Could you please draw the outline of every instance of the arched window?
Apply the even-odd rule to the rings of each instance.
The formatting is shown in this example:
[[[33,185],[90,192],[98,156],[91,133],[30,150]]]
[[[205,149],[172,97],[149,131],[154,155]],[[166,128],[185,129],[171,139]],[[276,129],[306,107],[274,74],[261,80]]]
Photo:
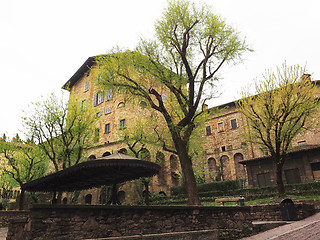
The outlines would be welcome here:
[[[107,151],[108,152],[103,153],[102,157],[105,157],[111,155],[111,153]]]
[[[139,153],[139,158],[142,160],[149,161],[151,160],[151,156],[149,150],[145,148],[143,148]]]
[[[166,196],[166,193],[164,191],[160,191],[159,194],[160,195]]]
[[[140,104],[141,107],[147,107],[148,106],[147,102],[143,101],[141,101]]]
[[[118,200],[121,202],[119,203],[124,203],[125,201],[125,196],[126,198],[125,193],[125,191],[122,190],[117,193],[118,197]]]
[[[88,158],[88,160],[92,160],[96,159],[96,156],[94,155],[90,155]]]
[[[124,108],[125,107],[125,103],[124,102],[120,102],[117,107],[118,108]]]
[[[118,149],[118,153],[125,154],[127,154],[127,149],[123,148],[122,147],[119,151]]]
[[[85,204],[91,204],[92,200],[92,195],[91,194],[87,194],[85,197]]]
[[[68,200],[67,197],[64,197],[62,201],[63,204],[67,204]]]
[[[234,156],[234,162],[235,166],[236,174],[237,179],[246,179],[246,174],[244,165],[239,163],[240,161],[244,159],[243,155],[240,153],[236,153]]]
[[[157,162],[160,166],[161,164],[161,168],[158,175],[158,183],[161,185],[166,185],[166,181],[165,174],[166,174],[165,167],[165,157],[163,153],[159,151],[156,154],[156,164]]]

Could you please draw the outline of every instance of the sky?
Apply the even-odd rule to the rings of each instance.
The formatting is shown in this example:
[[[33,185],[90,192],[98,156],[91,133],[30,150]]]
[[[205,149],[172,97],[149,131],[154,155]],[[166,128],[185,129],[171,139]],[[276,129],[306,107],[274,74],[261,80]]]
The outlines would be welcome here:
[[[24,130],[21,124],[21,118],[30,107],[31,102],[41,101],[41,96],[45,98],[51,93],[62,94],[61,88],[85,61],[88,57],[106,53],[114,47],[133,50],[141,38],[154,38],[154,24],[161,16],[164,9],[167,5],[167,0],[88,0],[12,0],[8,1],[2,0],[0,4],[0,81],[1,85],[0,98],[0,137],[4,133],[8,136],[23,135]],[[320,80],[320,16],[319,12],[320,4],[319,0],[259,0],[203,0],[195,2],[208,4],[212,11],[236,29],[254,51],[244,55],[241,63],[234,65],[230,64],[223,67],[218,75],[222,78],[219,83],[220,97],[213,100],[209,103],[209,107],[226,103],[239,99],[241,90],[257,78],[261,78],[266,69],[275,68],[286,61],[288,65],[299,64],[307,67],[307,73],[312,74],[312,80]]]

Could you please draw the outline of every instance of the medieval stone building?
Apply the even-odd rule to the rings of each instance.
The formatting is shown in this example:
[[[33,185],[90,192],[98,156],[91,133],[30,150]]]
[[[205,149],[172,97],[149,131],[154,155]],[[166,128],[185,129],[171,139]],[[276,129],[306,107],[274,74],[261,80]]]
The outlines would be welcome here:
[[[276,185],[276,166],[272,161],[269,152],[265,149],[251,143],[245,142],[243,135],[245,130],[244,118],[237,109],[234,101],[225,105],[219,106],[220,111],[213,111],[207,122],[204,137],[206,140],[204,147],[206,151],[209,175],[208,180],[213,180],[217,178],[228,179],[246,179],[248,187],[262,187],[272,185]],[[289,184],[314,181],[320,179],[320,130],[318,125],[312,130],[300,135],[293,141],[288,160],[285,163],[283,169],[284,183]],[[320,97],[320,81],[315,81],[317,88],[317,97]]]
[[[203,148],[206,153],[206,159],[197,159],[207,164],[203,165],[206,182],[234,179],[247,179],[247,186],[266,186],[275,184],[275,166],[270,160],[269,153],[265,150],[246,142],[243,137],[244,125],[244,118],[237,110],[235,101],[218,107],[219,111],[208,109],[210,113],[203,131]],[[67,82],[62,88],[70,90],[70,97],[75,96],[85,104],[92,104],[99,119],[95,133],[95,146],[89,150],[88,159],[94,159],[118,152],[127,153],[128,149],[119,136],[119,131],[132,123],[136,119],[143,118],[147,116],[143,103],[127,106],[123,95],[114,92],[110,89],[101,89],[96,85],[97,75],[91,70],[95,68],[94,57],[90,57]],[[291,183],[311,181],[320,178],[320,131],[316,128],[295,140],[291,153],[291,157],[284,167],[285,183]],[[150,187],[150,192],[157,193],[170,194],[170,187],[181,184],[181,173],[177,157],[159,149],[149,150],[149,157],[163,166],[159,175],[153,178]],[[140,197],[136,195],[134,183],[128,183],[120,188],[122,201],[132,202]],[[99,191],[88,190],[82,192],[80,196],[84,202],[98,203],[100,198]],[[162,92],[164,98],[170,93]],[[320,82],[316,81],[317,85],[320,86]]]

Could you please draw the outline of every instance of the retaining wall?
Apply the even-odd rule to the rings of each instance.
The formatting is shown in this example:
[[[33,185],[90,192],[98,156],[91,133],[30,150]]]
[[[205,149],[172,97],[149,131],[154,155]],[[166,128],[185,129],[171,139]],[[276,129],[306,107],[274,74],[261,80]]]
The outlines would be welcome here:
[[[154,234],[211,230],[216,230],[219,239],[238,239],[252,233],[252,221],[257,220],[263,221],[270,220],[281,220],[281,216],[280,205],[275,205],[216,207],[165,206],[97,206],[65,205],[37,205],[32,208],[28,217],[13,220],[10,222],[7,239],[27,239],[25,240],[33,239],[37,240],[44,239],[95,239],[99,238]],[[302,219],[315,213],[313,206],[305,204],[296,204],[297,214],[298,219]]]

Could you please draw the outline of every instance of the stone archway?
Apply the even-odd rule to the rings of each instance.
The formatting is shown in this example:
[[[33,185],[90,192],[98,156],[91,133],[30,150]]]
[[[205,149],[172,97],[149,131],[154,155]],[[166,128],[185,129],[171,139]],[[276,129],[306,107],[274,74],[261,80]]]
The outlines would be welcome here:
[[[208,166],[209,176],[210,180],[215,180],[215,178],[217,175],[217,166],[216,159],[214,158],[209,158],[208,161]]]
[[[244,165],[240,164],[239,162],[244,159],[243,154],[239,153],[236,153],[234,156],[234,162],[236,174],[236,178],[239,179],[246,179],[246,173]]]

